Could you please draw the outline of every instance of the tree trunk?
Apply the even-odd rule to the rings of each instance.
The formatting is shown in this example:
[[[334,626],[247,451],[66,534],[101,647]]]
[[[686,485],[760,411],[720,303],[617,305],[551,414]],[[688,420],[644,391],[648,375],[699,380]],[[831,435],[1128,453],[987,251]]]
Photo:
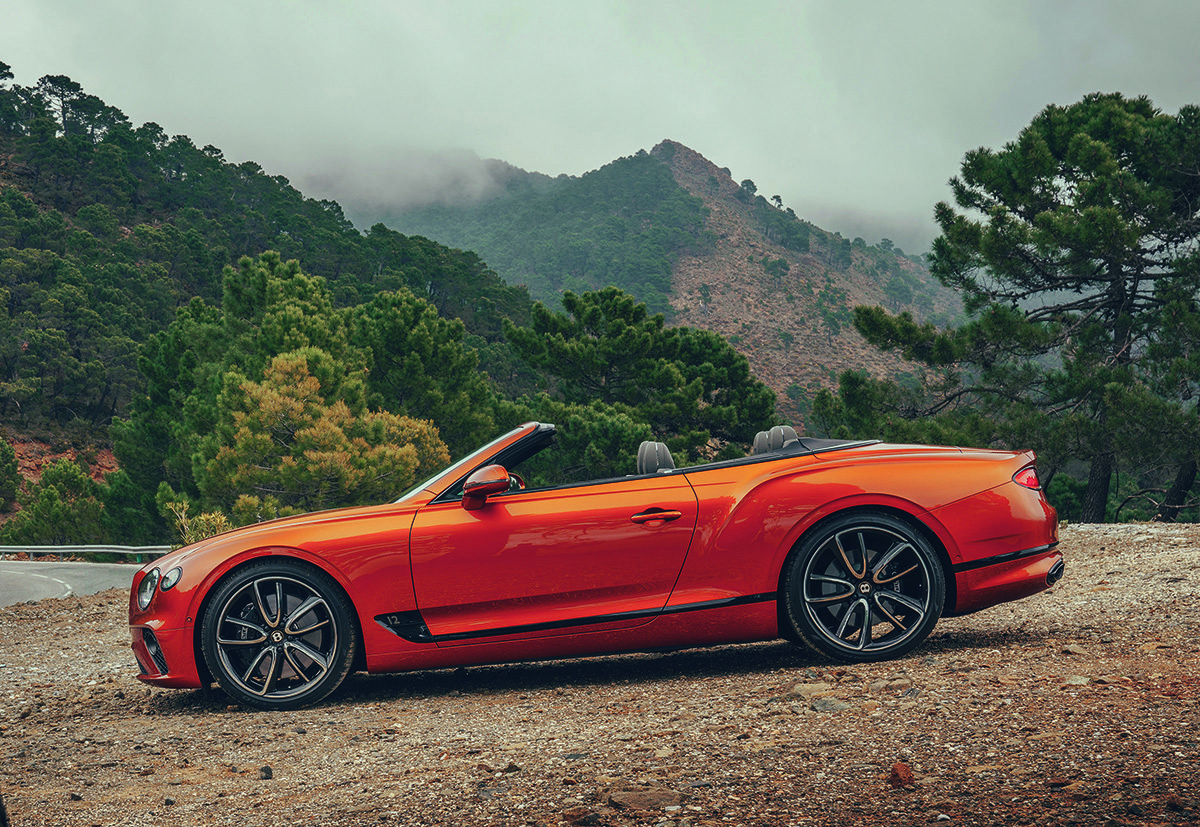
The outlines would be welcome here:
[[[1193,459],[1181,464],[1178,468],[1176,477],[1157,513],[1153,519],[1157,522],[1174,522],[1178,517],[1180,512],[1197,477],[1197,462]]]
[[[1115,463],[1115,456],[1111,451],[1094,457],[1091,466],[1080,517],[1082,523],[1104,523],[1111,479]]]

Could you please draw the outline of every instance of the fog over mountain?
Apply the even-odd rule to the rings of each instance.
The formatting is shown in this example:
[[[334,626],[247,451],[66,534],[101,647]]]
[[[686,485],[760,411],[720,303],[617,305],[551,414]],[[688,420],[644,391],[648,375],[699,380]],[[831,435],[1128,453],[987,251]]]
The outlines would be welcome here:
[[[579,175],[669,137],[695,148],[820,225],[872,241],[886,235],[912,253],[925,250],[935,233],[931,215],[967,150],[1010,141],[1047,103],[1070,103],[1095,90],[1147,95],[1167,112],[1197,100],[1199,4],[1162,0],[1077,0],[962,3],[958,0],[727,3],[612,0],[584,3],[470,0],[434,4],[399,0],[167,3],[102,4],[83,0],[9,0],[0,29],[0,57],[25,85],[45,74],[66,74],[140,123],[154,119],[168,132],[221,148],[230,161],[254,160],[315,196],[367,199],[389,194],[410,202],[488,191],[490,158],[547,175]]]
[[[361,226],[362,221],[355,216],[373,208],[386,208],[397,211],[431,205],[473,204],[501,193],[505,181],[514,174],[521,175],[525,172],[500,160],[484,159],[466,150],[444,152],[410,151],[367,163],[332,155],[312,173],[305,174],[298,184],[306,190],[341,202],[349,217]]]

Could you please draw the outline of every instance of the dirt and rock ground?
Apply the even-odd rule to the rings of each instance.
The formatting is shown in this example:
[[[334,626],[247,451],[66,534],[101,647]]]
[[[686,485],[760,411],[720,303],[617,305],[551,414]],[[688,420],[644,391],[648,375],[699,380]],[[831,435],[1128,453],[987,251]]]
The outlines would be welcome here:
[[[782,642],[677,652],[353,678],[334,700],[309,710],[265,714],[235,707],[219,692],[148,689],[136,681],[125,625],[126,596],[118,591],[0,608],[0,791],[12,825],[627,825],[1106,825],[1200,824],[1200,604],[1200,526],[1071,526],[1062,533],[1068,576],[1051,591],[965,618],[945,620],[913,657],[852,668],[810,657]]]

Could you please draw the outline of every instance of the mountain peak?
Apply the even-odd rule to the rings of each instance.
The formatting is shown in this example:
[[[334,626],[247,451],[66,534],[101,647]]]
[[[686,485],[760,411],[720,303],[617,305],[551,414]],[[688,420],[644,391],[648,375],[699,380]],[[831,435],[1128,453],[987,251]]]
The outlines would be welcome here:
[[[676,260],[671,281],[670,302],[675,323],[709,329],[726,336],[749,360],[755,375],[779,393],[779,410],[801,420],[805,412],[795,405],[818,387],[835,385],[837,373],[859,367],[877,376],[891,375],[902,368],[899,357],[877,350],[864,341],[851,324],[852,308],[861,304],[890,306],[893,310],[910,309],[923,317],[954,312],[955,300],[931,279],[924,266],[892,251],[830,233],[802,219],[776,197],[771,202],[735,181],[731,173],[679,142],[664,139],[650,153],[669,166],[678,184],[705,205],[705,230],[715,242],[702,254],[683,254]]]
[[[528,287],[532,295],[555,307],[564,290],[577,292],[614,285],[628,291],[674,323],[712,330],[727,337],[749,360],[756,375],[780,394],[779,410],[799,422],[805,414],[798,403],[820,386],[832,386],[840,370],[862,367],[879,376],[896,372],[899,359],[868,346],[851,325],[852,308],[859,304],[886,304],[894,310],[909,308],[926,319],[950,307],[920,263],[891,251],[830,233],[800,218],[777,197],[768,200],[700,153],[675,140],[664,139],[651,149],[620,158],[582,176],[539,179],[536,186],[525,185],[530,173],[512,171],[502,200],[394,213],[386,223],[458,248],[475,250],[500,276]]]
[[[667,163],[677,175],[703,176],[704,178],[715,177],[719,183],[735,189],[738,185],[734,180],[729,169],[719,167],[700,153],[679,142],[669,139],[664,139],[652,149],[650,154]]]

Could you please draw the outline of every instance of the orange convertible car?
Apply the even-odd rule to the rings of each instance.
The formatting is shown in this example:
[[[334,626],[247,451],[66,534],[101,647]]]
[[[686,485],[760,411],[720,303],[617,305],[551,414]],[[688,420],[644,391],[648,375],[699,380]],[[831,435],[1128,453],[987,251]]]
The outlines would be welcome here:
[[[182,548],[141,569],[133,580],[129,617],[141,680],[164,687],[198,687],[216,680],[237,702],[279,710],[315,703],[337,688],[352,669],[381,672],[786,638],[811,647],[820,658],[869,662],[899,656],[920,645],[943,615],[960,615],[1047,589],[1064,573],[1053,510],[1042,495],[1032,453],[811,439],[782,426],[759,434],[748,457],[676,469],[665,444],[642,443],[635,475],[546,485],[538,464],[553,466],[556,428],[530,422],[498,438],[389,504],[308,514],[242,528]]]

